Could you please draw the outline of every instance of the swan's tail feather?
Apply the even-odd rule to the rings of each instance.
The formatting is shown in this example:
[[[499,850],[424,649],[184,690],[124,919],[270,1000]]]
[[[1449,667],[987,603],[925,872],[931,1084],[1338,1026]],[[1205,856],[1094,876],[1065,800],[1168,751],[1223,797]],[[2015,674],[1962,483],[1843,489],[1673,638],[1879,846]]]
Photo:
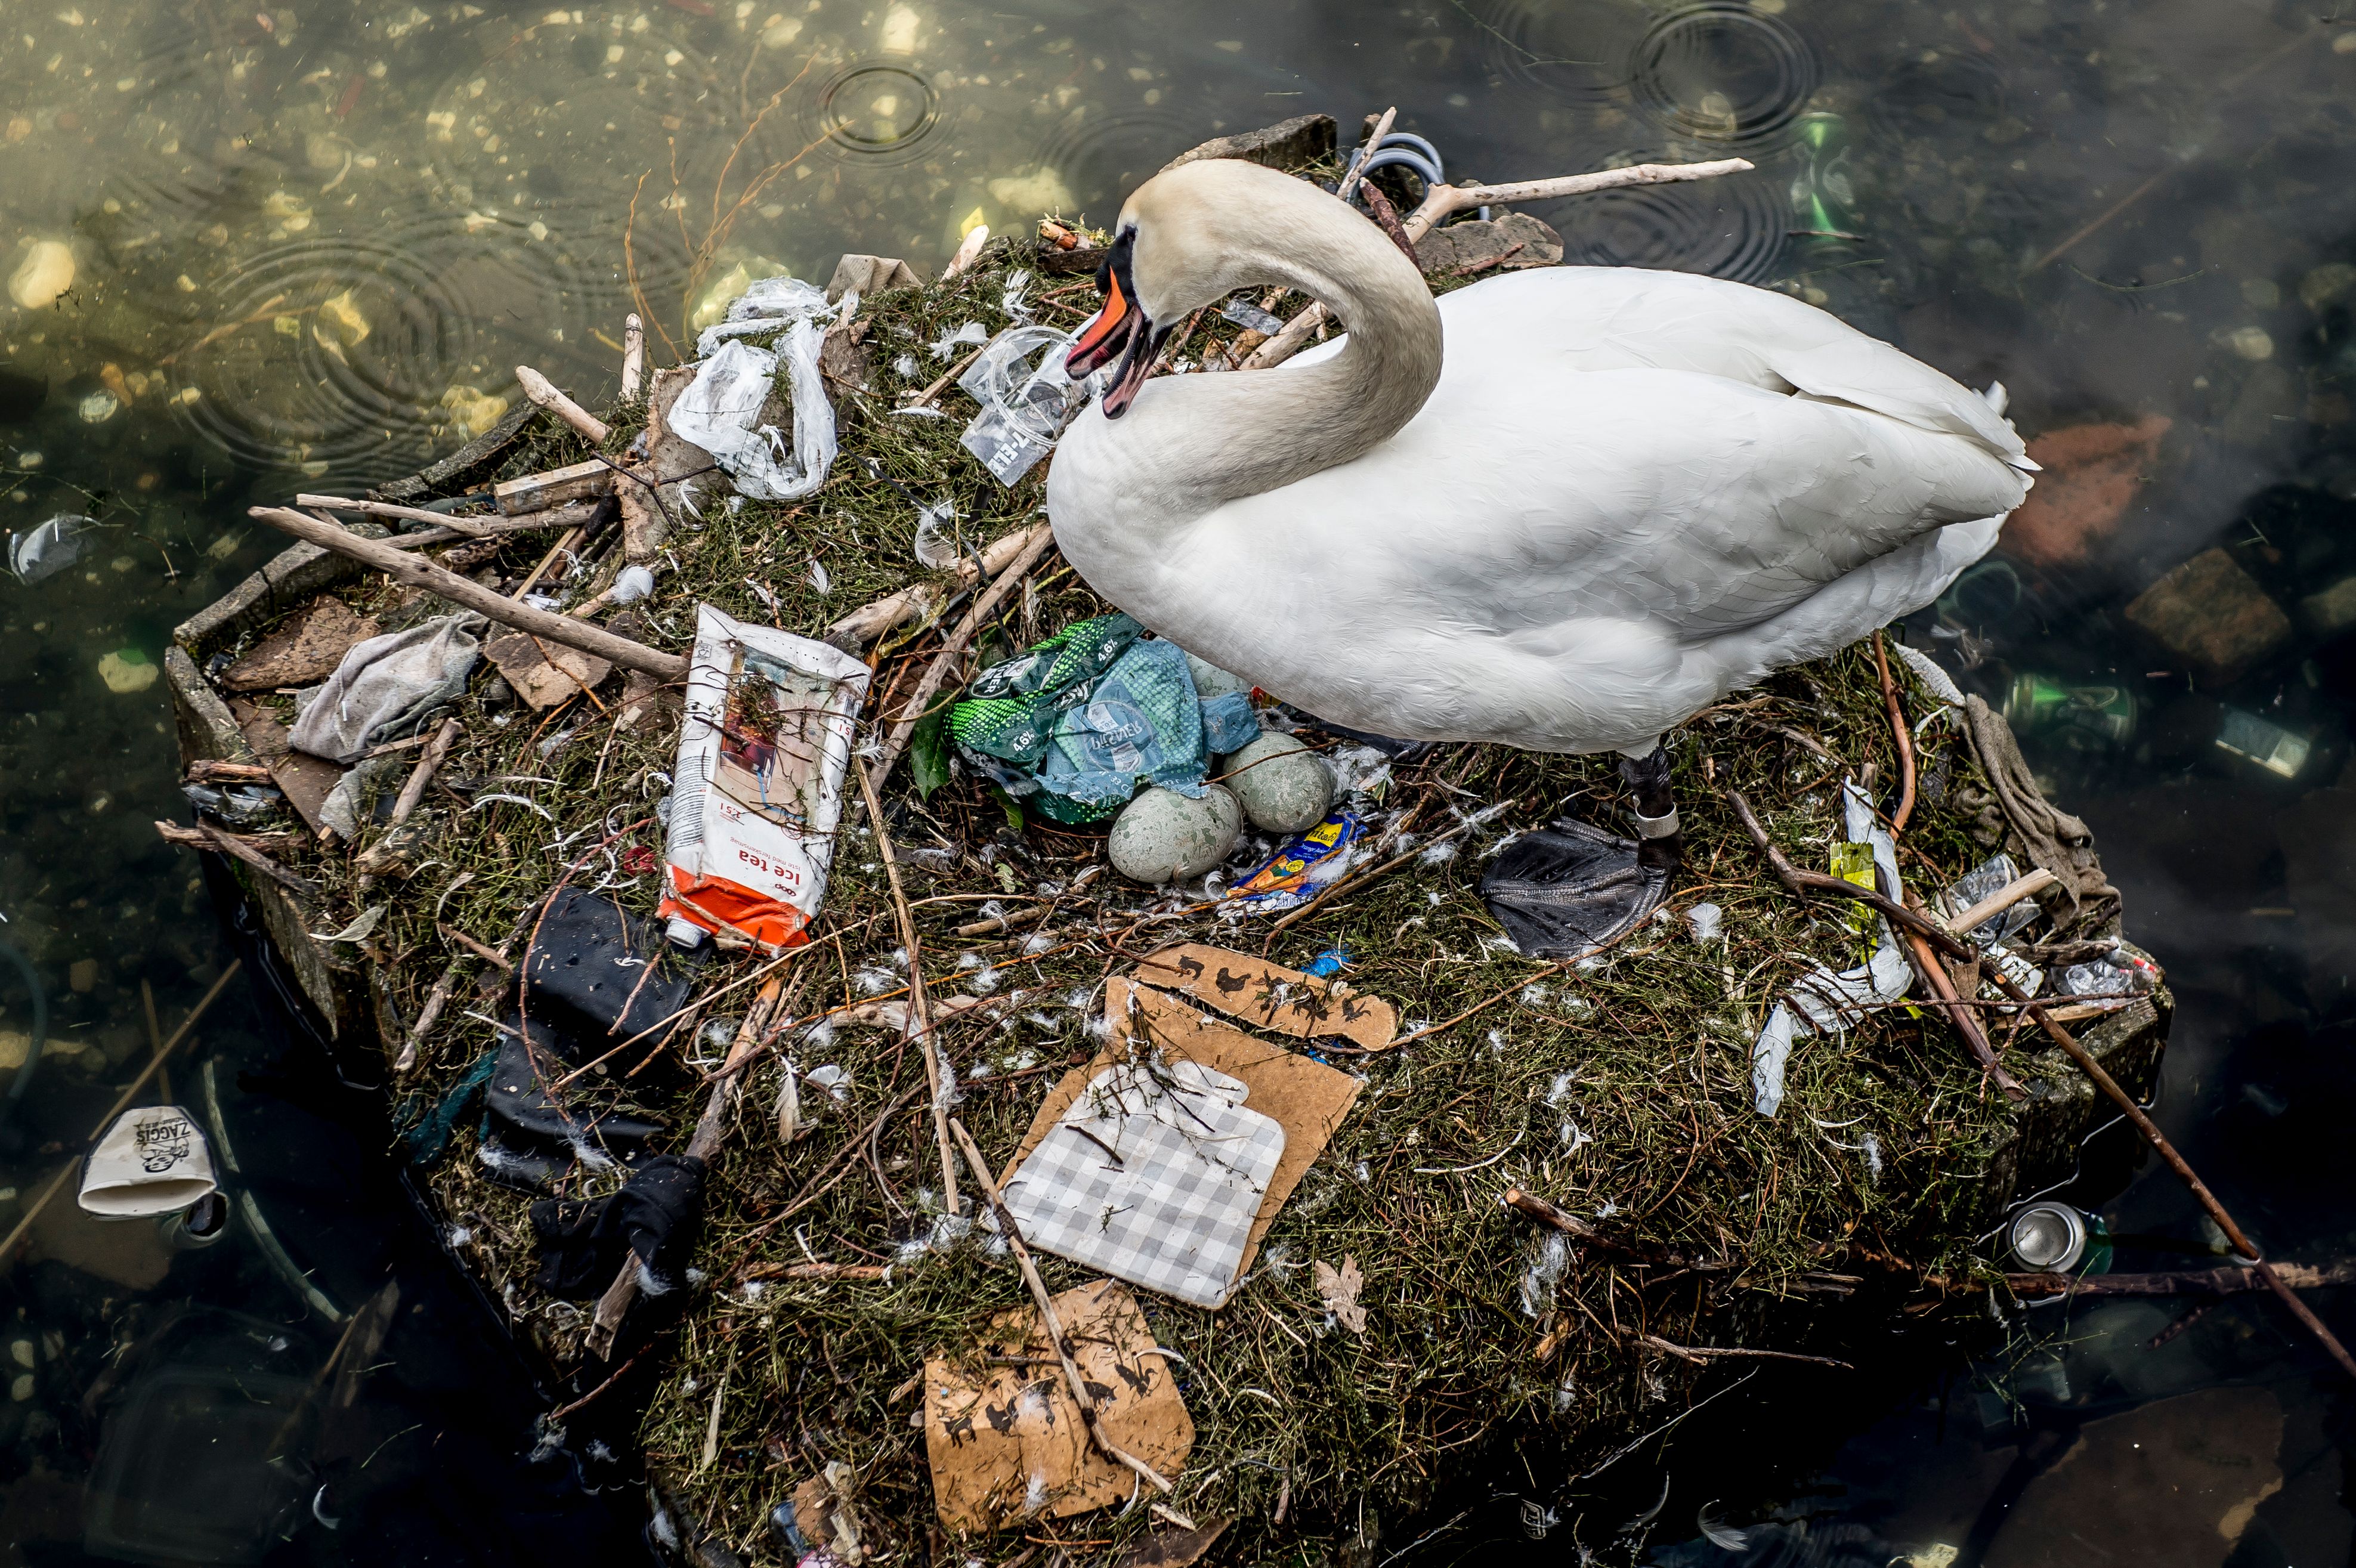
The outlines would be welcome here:
[[[2008,391],[2000,381],[1992,381],[1982,396],[1995,413],[2002,420],[2008,407],[2009,398]],[[2005,458],[2010,466],[2024,472],[2041,472],[2041,465],[2027,456],[2025,451],[2021,454]],[[2010,419],[2004,419],[2006,429],[2017,431]]]
[[[1726,634],[1688,650],[1686,656],[1717,663],[1721,693],[1749,686],[1779,667],[1827,656],[1874,630],[1933,603],[1995,546],[2007,513],[1945,527],[1846,574],[1775,618],[1739,632]]]

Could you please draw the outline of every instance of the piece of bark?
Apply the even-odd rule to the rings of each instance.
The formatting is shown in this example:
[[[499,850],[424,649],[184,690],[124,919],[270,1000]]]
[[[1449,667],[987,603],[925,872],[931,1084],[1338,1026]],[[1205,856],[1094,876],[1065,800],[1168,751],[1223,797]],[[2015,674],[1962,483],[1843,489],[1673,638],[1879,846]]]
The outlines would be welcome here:
[[[616,481],[612,465],[595,459],[498,483],[494,489],[495,501],[501,514],[514,516],[545,509],[567,502],[612,494]]]
[[[631,564],[644,564],[656,560],[669,533],[668,520],[645,480],[644,466],[635,466],[626,474],[617,475],[616,497],[621,511],[625,560]]]
[[[677,688],[641,670],[627,672],[618,706],[620,725],[634,733],[669,729],[684,704],[682,695]]]
[[[547,709],[600,684],[612,671],[611,662],[558,644],[548,643],[519,632],[504,635],[485,645],[483,652],[520,697],[537,709]]]
[[[1509,213],[1487,221],[1474,220],[1433,229],[1414,245],[1419,266],[1428,275],[1465,272],[1490,270],[1515,270],[1559,264],[1565,251],[1558,233],[1540,220],[1523,213]]]
[[[1331,114],[1316,113],[1291,118],[1263,129],[1209,140],[1182,154],[1163,166],[1165,170],[1206,158],[1240,159],[1280,170],[1290,170],[1333,155],[1337,147],[1337,125]]]
[[[863,393],[872,391],[873,363],[871,356],[864,344],[866,320],[830,327],[822,340],[819,360],[819,370],[836,384]]]
[[[351,645],[379,634],[376,622],[357,616],[340,599],[322,594],[293,620],[270,635],[220,673],[215,683],[229,692],[269,691],[284,688],[316,685],[331,675]]]
[[[656,370],[649,380],[645,448],[658,484],[667,485],[714,467],[710,454],[676,434],[670,428],[669,415],[679,396],[694,381],[695,366],[678,366]]]

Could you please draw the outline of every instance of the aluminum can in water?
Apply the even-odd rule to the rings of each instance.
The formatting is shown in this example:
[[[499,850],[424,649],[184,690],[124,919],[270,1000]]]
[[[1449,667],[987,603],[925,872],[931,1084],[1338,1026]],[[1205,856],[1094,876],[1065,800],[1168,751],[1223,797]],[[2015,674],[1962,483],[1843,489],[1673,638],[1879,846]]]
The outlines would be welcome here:
[[[2138,709],[2134,694],[2122,685],[2066,686],[2050,677],[2024,673],[2015,678],[2004,703],[2004,717],[2017,732],[2056,731],[2091,741],[2120,746],[2134,737]]]

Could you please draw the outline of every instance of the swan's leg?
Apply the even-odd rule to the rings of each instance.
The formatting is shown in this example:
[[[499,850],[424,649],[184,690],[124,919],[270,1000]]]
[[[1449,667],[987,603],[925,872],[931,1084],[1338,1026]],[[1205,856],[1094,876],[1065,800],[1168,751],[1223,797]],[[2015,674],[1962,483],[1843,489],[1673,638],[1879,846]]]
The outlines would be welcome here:
[[[1672,791],[1670,758],[1657,740],[1646,752],[1624,752],[1618,769],[1634,795],[1633,814],[1639,840],[1637,861],[1642,867],[1672,872],[1682,860],[1682,831]]]

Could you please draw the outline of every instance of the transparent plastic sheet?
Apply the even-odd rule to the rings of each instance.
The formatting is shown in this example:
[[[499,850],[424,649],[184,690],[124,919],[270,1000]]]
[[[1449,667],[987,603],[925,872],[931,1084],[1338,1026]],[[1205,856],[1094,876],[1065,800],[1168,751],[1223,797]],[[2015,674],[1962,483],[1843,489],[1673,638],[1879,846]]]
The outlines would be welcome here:
[[[817,361],[823,336],[815,322],[806,317],[793,321],[780,345],[781,354],[736,341],[727,342],[701,364],[692,383],[677,399],[669,417],[674,433],[709,453],[730,475],[740,494],[754,499],[794,500],[815,492],[824,481],[837,453],[835,421]],[[793,411],[793,443],[788,449],[776,427],[758,422],[782,358],[787,374]]]
[[[796,320],[804,320],[833,313],[823,288],[790,276],[777,276],[754,281],[743,294],[731,303],[722,322],[705,329],[697,338],[698,357],[710,357],[722,343],[734,338],[774,331]]]
[[[1001,484],[1012,487],[1051,450],[1064,428],[1099,388],[1099,377],[1075,383],[1065,372],[1065,358],[1075,335],[1055,328],[1028,324],[1009,328],[990,343],[958,383],[982,406],[962,435],[961,442]]]

